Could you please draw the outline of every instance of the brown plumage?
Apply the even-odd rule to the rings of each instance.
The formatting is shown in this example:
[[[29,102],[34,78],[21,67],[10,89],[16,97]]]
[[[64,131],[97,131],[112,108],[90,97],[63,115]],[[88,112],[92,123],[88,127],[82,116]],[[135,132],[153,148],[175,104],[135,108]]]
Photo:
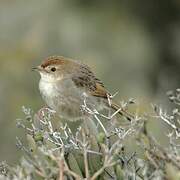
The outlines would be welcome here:
[[[108,101],[108,96],[106,95],[111,95],[106,89],[102,81],[98,79],[88,66],[84,64],[74,60],[60,56],[53,56],[49,57],[37,68],[41,75],[41,81],[44,83],[40,83],[40,90],[42,95],[44,96],[48,96],[49,93],[49,97],[44,98],[48,105],[48,103],[52,106],[50,102],[49,101],[53,95],[48,92],[44,92],[45,86],[47,87],[47,83],[45,84],[44,82],[46,81],[52,82],[56,82],[56,86],[54,86],[51,90],[54,94],[53,89],[64,88],[62,87],[63,85],[66,90],[61,91],[61,95],[63,92],[67,93],[66,97],[71,95],[72,91],[68,93],[69,89],[74,84],[75,87],[78,91],[78,89],[83,92],[83,91],[93,97],[98,98],[104,102],[108,106],[109,106]],[[133,117],[124,110],[122,109],[118,114],[125,115],[129,120]],[[115,110],[121,109],[119,108],[121,107],[114,103],[112,103],[111,107]],[[64,86],[66,85],[68,81],[68,88]],[[76,99],[75,94],[72,98]],[[55,99],[60,98],[58,95]],[[74,102],[73,100],[71,104]],[[77,99],[79,98],[78,96]]]

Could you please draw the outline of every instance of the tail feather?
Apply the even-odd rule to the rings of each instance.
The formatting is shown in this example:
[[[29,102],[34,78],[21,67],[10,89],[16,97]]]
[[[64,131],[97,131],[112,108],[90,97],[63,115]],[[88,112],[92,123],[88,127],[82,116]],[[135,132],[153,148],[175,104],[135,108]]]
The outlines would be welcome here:
[[[114,103],[112,103],[111,106],[115,111],[119,111],[118,110],[120,111],[118,112],[120,115],[125,117],[128,121],[132,121],[133,118],[134,120],[134,116],[128,112],[118,105]]]

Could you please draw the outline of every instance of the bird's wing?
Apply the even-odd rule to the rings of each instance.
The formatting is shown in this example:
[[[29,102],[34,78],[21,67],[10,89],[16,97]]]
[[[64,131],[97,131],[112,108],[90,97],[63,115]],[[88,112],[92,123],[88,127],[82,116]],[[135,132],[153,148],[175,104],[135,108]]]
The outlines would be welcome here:
[[[77,87],[81,87],[83,88],[89,93],[93,96],[101,97],[103,98],[107,98],[107,94],[109,94],[109,92],[105,89],[104,85],[101,80],[98,79],[90,69],[89,67],[83,64],[79,66],[81,67],[79,68],[78,69],[78,74],[77,72],[73,74],[72,79],[75,84]]]
[[[78,74],[77,72],[73,74],[72,79],[76,86],[82,88],[84,88],[87,92],[93,96],[94,96],[106,99],[106,104],[109,105],[107,99],[108,98],[107,95],[111,95],[105,88],[103,83],[97,78],[96,77],[92,71],[91,71],[89,67],[83,64],[78,69]],[[128,120],[131,120],[133,116],[131,115],[118,105],[113,102],[112,101],[111,108],[112,108],[116,111],[118,110],[120,115],[124,115]]]

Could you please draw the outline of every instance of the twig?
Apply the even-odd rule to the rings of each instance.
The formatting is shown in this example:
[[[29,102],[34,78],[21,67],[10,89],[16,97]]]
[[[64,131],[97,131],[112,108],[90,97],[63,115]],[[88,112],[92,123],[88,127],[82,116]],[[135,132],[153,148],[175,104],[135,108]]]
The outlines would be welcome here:
[[[98,115],[94,115],[95,118],[103,130],[107,138],[109,135],[109,134],[106,130],[104,126],[100,120],[97,116]]]
[[[86,140],[85,133],[86,132],[82,131],[83,141],[83,145],[82,143],[83,149],[83,153],[84,159],[85,171],[86,177],[88,180],[89,176],[89,172],[88,161],[87,155],[88,143]]]
[[[109,159],[109,160],[105,158],[103,167],[98,170],[90,179],[91,180],[96,180],[98,176],[102,174],[104,172],[105,168],[114,166],[117,162],[111,162],[112,159]]]
[[[69,175],[70,175],[76,179],[77,180],[82,180],[82,177],[77,174],[69,169],[69,168],[66,162],[64,160],[64,164],[65,168],[64,166],[64,172],[65,172]]]
[[[59,165],[59,180],[64,180],[64,154],[63,149],[60,156]]]

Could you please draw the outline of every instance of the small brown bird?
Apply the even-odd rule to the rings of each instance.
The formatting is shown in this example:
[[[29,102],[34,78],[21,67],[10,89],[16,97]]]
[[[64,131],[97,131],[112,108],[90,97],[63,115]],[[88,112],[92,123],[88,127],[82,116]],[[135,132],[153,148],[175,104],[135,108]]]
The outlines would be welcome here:
[[[86,97],[88,106],[92,108],[96,108],[98,110],[103,108],[111,108],[115,110],[118,110],[120,107],[114,103],[110,106],[108,102],[108,95],[111,95],[106,89],[103,84],[94,74],[88,66],[77,61],[67,58],[60,56],[51,56],[44,60],[44,62],[39,66],[32,69],[39,71],[41,78],[39,84],[40,93],[48,106],[57,112],[59,116],[68,120],[73,121],[78,119],[83,116],[83,112],[81,111],[81,107],[84,101],[84,94]],[[126,116],[129,120],[130,118],[127,112],[122,109],[119,113]]]

